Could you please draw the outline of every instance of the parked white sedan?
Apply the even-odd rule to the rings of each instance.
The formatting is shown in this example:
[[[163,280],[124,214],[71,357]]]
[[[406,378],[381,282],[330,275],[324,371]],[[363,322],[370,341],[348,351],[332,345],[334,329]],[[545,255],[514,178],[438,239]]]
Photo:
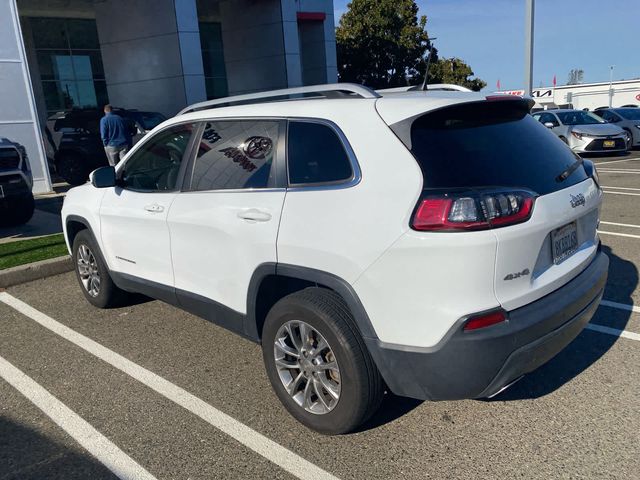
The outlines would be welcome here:
[[[608,123],[592,113],[583,110],[559,109],[558,110],[535,112],[533,117],[550,129],[572,149],[576,153],[622,152],[628,150],[628,133],[619,127]]]

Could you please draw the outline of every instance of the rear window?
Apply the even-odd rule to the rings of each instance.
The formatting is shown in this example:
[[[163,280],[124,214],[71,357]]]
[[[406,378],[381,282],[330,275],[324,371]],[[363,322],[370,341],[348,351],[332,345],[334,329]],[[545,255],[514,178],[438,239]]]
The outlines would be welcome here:
[[[527,188],[542,195],[568,187],[589,178],[583,168],[578,168],[562,182],[557,181],[558,175],[579,158],[551,132],[528,114],[528,107],[525,102],[513,101],[487,101],[453,106],[424,115],[414,120],[410,127],[410,149],[423,171],[425,189],[486,187],[490,186]],[[397,128],[407,128],[402,121],[393,128],[400,138],[408,138]]]

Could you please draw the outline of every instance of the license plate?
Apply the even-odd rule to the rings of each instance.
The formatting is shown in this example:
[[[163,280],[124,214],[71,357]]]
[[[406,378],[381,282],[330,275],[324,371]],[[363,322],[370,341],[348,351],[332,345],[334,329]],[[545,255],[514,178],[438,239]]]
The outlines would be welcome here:
[[[559,264],[576,252],[578,245],[577,229],[575,221],[551,232],[551,237],[552,251],[554,264]]]
[[[613,140],[604,140],[603,143],[604,148],[611,148],[615,147],[615,141]]]

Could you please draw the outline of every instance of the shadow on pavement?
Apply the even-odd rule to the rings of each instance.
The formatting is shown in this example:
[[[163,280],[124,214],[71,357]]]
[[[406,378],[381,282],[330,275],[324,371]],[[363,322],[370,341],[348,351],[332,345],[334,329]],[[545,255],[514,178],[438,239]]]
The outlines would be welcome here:
[[[69,448],[55,442],[27,427],[4,417],[0,417],[0,476],[1,480],[72,479],[116,479],[117,477],[88,453]]]
[[[542,397],[556,390],[583,372],[596,362],[618,341],[618,337],[589,330],[585,330],[569,345],[555,357],[546,364],[526,376],[510,388],[493,399],[497,401],[507,401],[536,398]],[[638,284],[638,270],[634,264],[615,255],[609,247],[603,246],[603,250],[610,258],[609,277],[605,291],[604,299],[626,304],[633,304],[631,295]],[[600,307],[591,322],[622,330],[624,330],[633,312],[604,307]]]

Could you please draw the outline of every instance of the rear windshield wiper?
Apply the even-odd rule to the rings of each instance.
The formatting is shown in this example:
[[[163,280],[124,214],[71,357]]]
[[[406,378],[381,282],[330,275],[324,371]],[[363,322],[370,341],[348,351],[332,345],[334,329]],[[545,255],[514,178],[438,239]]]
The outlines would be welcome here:
[[[556,181],[560,183],[567,179],[572,174],[576,171],[575,170],[581,166],[583,162],[583,158],[577,155],[576,156],[577,158],[575,162],[562,172],[556,177]]]

